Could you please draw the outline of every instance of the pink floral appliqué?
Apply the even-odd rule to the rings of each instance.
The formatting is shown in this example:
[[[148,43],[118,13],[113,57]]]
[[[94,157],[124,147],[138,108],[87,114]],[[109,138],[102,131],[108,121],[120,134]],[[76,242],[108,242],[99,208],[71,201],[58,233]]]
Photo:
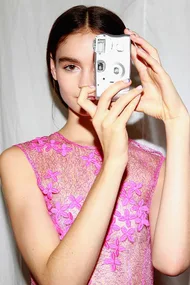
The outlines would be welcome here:
[[[117,225],[116,224],[116,219],[117,218],[113,217],[112,221],[107,234],[104,244],[104,246],[108,249],[110,248],[110,244],[109,243],[111,239],[111,236],[114,231],[118,231],[116,232],[120,231],[120,227]]]
[[[132,209],[135,210],[139,218],[140,216],[141,218],[141,215],[145,212],[147,212],[148,214],[149,210],[148,208],[145,204],[144,206],[144,200],[142,199],[139,203],[135,203],[137,204],[133,206]]]
[[[95,150],[93,151],[87,156],[81,156],[81,157],[85,162],[86,160],[86,166],[90,166],[88,165],[93,164],[95,166],[95,170],[94,174],[97,175],[99,172],[101,168],[102,163],[102,159],[99,153]]]
[[[46,206],[48,210],[48,211],[52,208],[52,204],[50,199],[46,196],[44,196],[44,201],[45,199]]]
[[[111,268],[112,271],[116,271],[116,267],[117,265],[121,265],[121,263],[117,258],[116,254],[113,252],[111,253],[111,257],[106,259],[104,259],[104,264],[110,264]]]
[[[141,216],[141,217],[136,218],[135,221],[138,225],[139,224],[137,229],[138,231],[138,232],[142,230],[144,226],[148,226],[147,227],[149,226],[149,221],[148,221],[146,213],[143,213]]]
[[[37,138],[31,141],[30,145],[30,149],[36,150],[36,151],[40,153],[40,151],[41,153],[43,149],[47,142],[47,137],[40,137],[42,138],[37,137]]]
[[[111,243],[109,244],[110,248],[115,250],[115,254],[118,258],[119,255],[119,252],[121,252],[125,251],[125,248],[122,246],[120,246],[120,242],[118,238],[117,238],[114,243]]]
[[[72,152],[72,147],[67,146],[66,144],[62,144],[61,148],[57,150],[56,151],[56,152],[61,154],[62,156],[66,156],[71,150]]]
[[[80,210],[82,206],[80,203],[82,202],[84,198],[81,196],[75,197],[72,195],[70,195],[69,198],[71,202],[69,205],[69,206],[71,209],[76,208]]]
[[[55,214],[56,221],[57,223],[60,219],[62,215],[62,217],[67,217],[68,213],[67,215],[66,211],[69,207],[70,206],[66,204],[62,205],[61,206],[60,202],[58,202],[54,205],[56,206],[50,209],[52,210],[50,212],[54,214]]]
[[[82,159],[86,161],[86,166],[88,166],[92,163],[96,163],[95,155],[94,151],[92,152],[87,156],[82,156]]]
[[[135,219],[136,217],[136,215],[130,215],[130,213],[128,209],[126,209],[124,213],[124,215],[123,215],[118,211],[115,212],[115,217],[116,215],[119,219],[119,221],[124,221],[128,227],[131,227],[131,220]]]
[[[132,245],[135,241],[135,233],[141,231],[144,226],[149,226],[148,215],[149,209],[144,203],[143,199],[136,201],[136,197],[141,197],[142,193],[141,189],[143,185],[140,183],[136,183],[132,181],[128,181],[123,184],[121,189],[120,196],[116,204],[114,213],[104,244],[105,248],[112,250],[112,258],[106,260],[105,264],[110,264],[115,272],[116,268],[114,264],[114,258],[119,257],[119,253],[127,249],[119,244],[128,240]],[[116,224],[116,220],[125,223],[125,226],[120,226]],[[116,239],[114,235],[112,235],[116,230],[118,233]],[[124,213],[121,212],[121,207],[124,211]],[[132,225],[132,221],[134,221],[133,227]],[[135,226],[136,223],[139,226]]]
[[[56,172],[51,171],[53,170],[48,170],[45,176],[43,177],[46,179],[51,179],[55,182],[57,182],[57,176],[60,175],[60,172],[56,171]]]
[[[122,242],[126,240],[127,239],[132,243],[134,243],[134,239],[133,235],[135,231],[135,229],[133,228],[127,229],[124,227],[122,227],[121,230],[123,234],[120,238],[120,242],[121,240]]]
[[[114,231],[119,231],[120,229],[120,228],[116,223],[116,219],[117,218],[113,217],[110,227],[110,231],[109,229],[110,234]]]
[[[104,244],[104,245],[108,250],[110,247],[109,243],[111,239],[111,234],[108,234],[106,237]]]
[[[49,183],[46,188],[45,187],[42,191],[44,195],[47,195],[48,199],[52,200],[50,199],[52,199],[52,194],[56,194],[60,192],[60,190],[53,187],[52,183]]]
[[[60,142],[54,140],[50,140],[50,142],[48,142],[45,144],[46,148],[45,149],[47,152],[51,150],[52,149],[56,151],[59,150],[60,146]]]
[[[125,188],[130,192],[134,192],[139,196],[143,195],[142,194],[142,191],[140,190],[142,187],[143,186],[142,183],[136,183],[133,181],[128,181],[124,183],[123,186]]]
[[[122,189],[120,196],[122,199],[122,205],[125,206],[128,204],[130,204],[135,205],[136,203],[134,199],[133,198],[133,194],[130,190],[128,193],[126,190]]]
[[[64,209],[64,205],[57,205],[57,208],[62,209],[63,209],[63,210],[60,215],[59,213],[59,218],[55,215],[58,213],[54,207],[54,209],[50,214],[53,222],[55,226],[56,230],[59,235],[61,240],[63,239],[63,238],[66,234],[70,228],[70,227],[74,221],[74,218],[71,212],[65,212]],[[63,222],[64,226],[64,229],[61,228],[59,224],[59,220],[62,216],[64,220]]]
[[[55,227],[56,230],[59,235],[60,240],[62,240],[65,234],[65,233],[59,225],[56,220],[56,217],[55,216],[51,216],[51,218]]]

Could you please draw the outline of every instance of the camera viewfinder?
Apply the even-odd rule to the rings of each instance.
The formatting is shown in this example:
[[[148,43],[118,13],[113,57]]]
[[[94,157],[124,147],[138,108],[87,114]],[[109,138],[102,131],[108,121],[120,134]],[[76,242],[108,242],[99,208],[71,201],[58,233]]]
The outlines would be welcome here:
[[[100,53],[105,53],[105,40],[103,39],[98,39],[97,52]]]

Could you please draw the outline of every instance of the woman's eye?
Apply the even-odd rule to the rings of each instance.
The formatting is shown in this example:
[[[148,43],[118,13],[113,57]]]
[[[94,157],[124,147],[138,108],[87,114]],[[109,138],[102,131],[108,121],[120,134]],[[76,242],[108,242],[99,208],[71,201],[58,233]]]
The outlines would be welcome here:
[[[74,65],[68,65],[64,67],[65,70],[69,71],[73,71],[78,68]]]

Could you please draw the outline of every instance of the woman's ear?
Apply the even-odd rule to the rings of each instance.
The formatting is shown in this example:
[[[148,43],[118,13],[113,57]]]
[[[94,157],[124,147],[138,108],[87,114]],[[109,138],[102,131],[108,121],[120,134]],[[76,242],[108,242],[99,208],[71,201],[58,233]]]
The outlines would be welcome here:
[[[50,66],[52,77],[55,79],[53,80],[57,80],[57,76],[56,71],[55,63],[52,57],[52,55],[50,55]]]

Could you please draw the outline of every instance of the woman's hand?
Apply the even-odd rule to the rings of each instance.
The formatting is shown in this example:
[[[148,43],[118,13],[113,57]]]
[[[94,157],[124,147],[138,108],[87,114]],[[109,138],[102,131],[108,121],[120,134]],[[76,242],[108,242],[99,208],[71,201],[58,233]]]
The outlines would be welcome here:
[[[159,56],[157,50],[141,37],[134,32],[125,28],[124,33],[130,35],[132,41],[131,50],[132,55],[132,59],[139,73],[140,78],[144,91],[142,95],[136,111],[144,112],[146,114],[162,120],[166,123],[170,120],[181,119],[188,117],[188,112],[181,99],[173,84],[172,80],[162,67]]]
[[[130,86],[131,82],[127,83],[123,81],[118,81],[105,90],[99,100],[98,104],[96,105],[91,101],[87,98],[90,94],[95,92],[95,88],[86,87],[82,87],[78,99],[78,103],[83,109],[89,113],[92,119],[92,123],[99,138],[102,148],[104,155],[104,161],[107,160],[121,163],[126,166],[128,159],[128,136],[126,128],[126,124],[130,117],[132,113],[136,108],[138,104],[140,99],[140,95],[143,90],[141,86],[134,89],[123,95],[115,102],[111,104],[111,99],[121,90]]]

